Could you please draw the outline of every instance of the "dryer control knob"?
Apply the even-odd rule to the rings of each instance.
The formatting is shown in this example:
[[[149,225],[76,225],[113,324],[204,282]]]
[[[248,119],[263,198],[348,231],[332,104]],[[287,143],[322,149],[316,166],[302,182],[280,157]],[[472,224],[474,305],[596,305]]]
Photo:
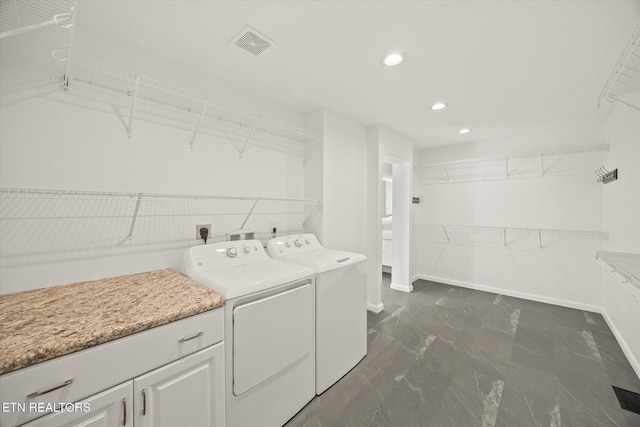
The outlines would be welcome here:
[[[310,243],[309,239],[305,239],[305,244],[307,245],[311,244]]]
[[[227,247],[226,254],[229,258],[234,258],[237,256],[237,252],[236,248],[232,247],[228,248]]]
[[[303,243],[302,242],[300,239],[296,239],[295,242],[294,241],[296,247],[301,247]]]
[[[243,247],[243,251],[245,254],[249,254],[250,252],[250,248],[248,246],[244,246],[246,247]]]

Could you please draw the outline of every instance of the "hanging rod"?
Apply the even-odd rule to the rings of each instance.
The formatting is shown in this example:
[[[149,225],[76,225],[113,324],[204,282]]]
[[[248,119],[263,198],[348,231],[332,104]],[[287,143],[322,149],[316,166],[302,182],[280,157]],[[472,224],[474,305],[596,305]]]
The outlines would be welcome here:
[[[633,30],[619,58],[614,67],[610,76],[600,94],[597,103],[599,109],[603,100],[610,102],[619,102],[632,108],[640,110],[640,106],[629,103],[621,99],[621,96],[639,90],[638,83],[640,80],[640,21],[638,21]]]

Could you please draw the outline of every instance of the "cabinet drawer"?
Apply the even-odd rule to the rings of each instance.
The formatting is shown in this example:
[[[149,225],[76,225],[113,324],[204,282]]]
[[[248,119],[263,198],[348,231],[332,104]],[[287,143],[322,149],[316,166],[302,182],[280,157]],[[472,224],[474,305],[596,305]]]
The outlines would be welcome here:
[[[224,332],[224,307],[173,322],[142,332],[12,372],[0,377],[0,401],[15,404],[23,404],[26,410],[14,410],[0,413],[0,427],[13,427],[45,414],[29,411],[32,403],[60,403],[75,402],[157,368],[187,355],[205,348],[223,340]],[[17,409],[21,407],[13,405]]]

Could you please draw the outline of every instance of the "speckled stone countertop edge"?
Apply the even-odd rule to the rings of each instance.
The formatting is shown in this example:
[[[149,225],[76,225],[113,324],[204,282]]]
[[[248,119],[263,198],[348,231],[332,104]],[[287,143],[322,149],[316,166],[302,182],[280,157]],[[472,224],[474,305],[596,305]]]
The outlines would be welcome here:
[[[169,268],[148,272],[4,295],[0,295],[0,375],[105,343],[221,307],[225,304],[225,297]]]

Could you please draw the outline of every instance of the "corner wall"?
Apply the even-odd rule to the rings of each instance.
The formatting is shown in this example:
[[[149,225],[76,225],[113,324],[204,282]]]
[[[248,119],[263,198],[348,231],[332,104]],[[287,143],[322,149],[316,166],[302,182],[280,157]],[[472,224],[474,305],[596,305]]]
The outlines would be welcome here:
[[[640,112],[622,104],[618,104],[605,125],[605,135],[607,142],[611,144],[611,150],[605,158],[605,166],[610,170],[618,167],[619,176],[618,180],[604,186],[603,212],[605,229],[611,234],[607,246],[608,251],[640,254]],[[640,300],[636,297],[623,285],[611,276],[608,272],[602,271],[602,300],[603,314],[635,370],[636,374],[640,377],[640,335],[639,331],[640,319]],[[627,100],[640,106],[640,94]]]
[[[535,229],[602,230],[602,184],[597,183],[594,170],[602,165],[602,152],[558,156],[547,159],[544,177],[519,177],[519,164],[510,161],[512,175],[508,178],[437,184],[423,184],[417,171],[414,191],[422,195],[421,204],[413,206],[415,277],[583,309],[599,311],[601,302],[599,266],[594,262],[596,250],[602,247],[602,241],[552,234],[543,236],[541,249],[538,232],[503,234],[501,227],[519,227]],[[597,126],[587,128],[577,127],[549,129],[496,142],[482,142],[422,151],[419,165],[447,162],[475,158],[515,156],[572,147],[604,144],[601,127]],[[482,231],[475,233],[464,231],[443,231],[440,225],[481,226],[498,227],[499,231]]]

